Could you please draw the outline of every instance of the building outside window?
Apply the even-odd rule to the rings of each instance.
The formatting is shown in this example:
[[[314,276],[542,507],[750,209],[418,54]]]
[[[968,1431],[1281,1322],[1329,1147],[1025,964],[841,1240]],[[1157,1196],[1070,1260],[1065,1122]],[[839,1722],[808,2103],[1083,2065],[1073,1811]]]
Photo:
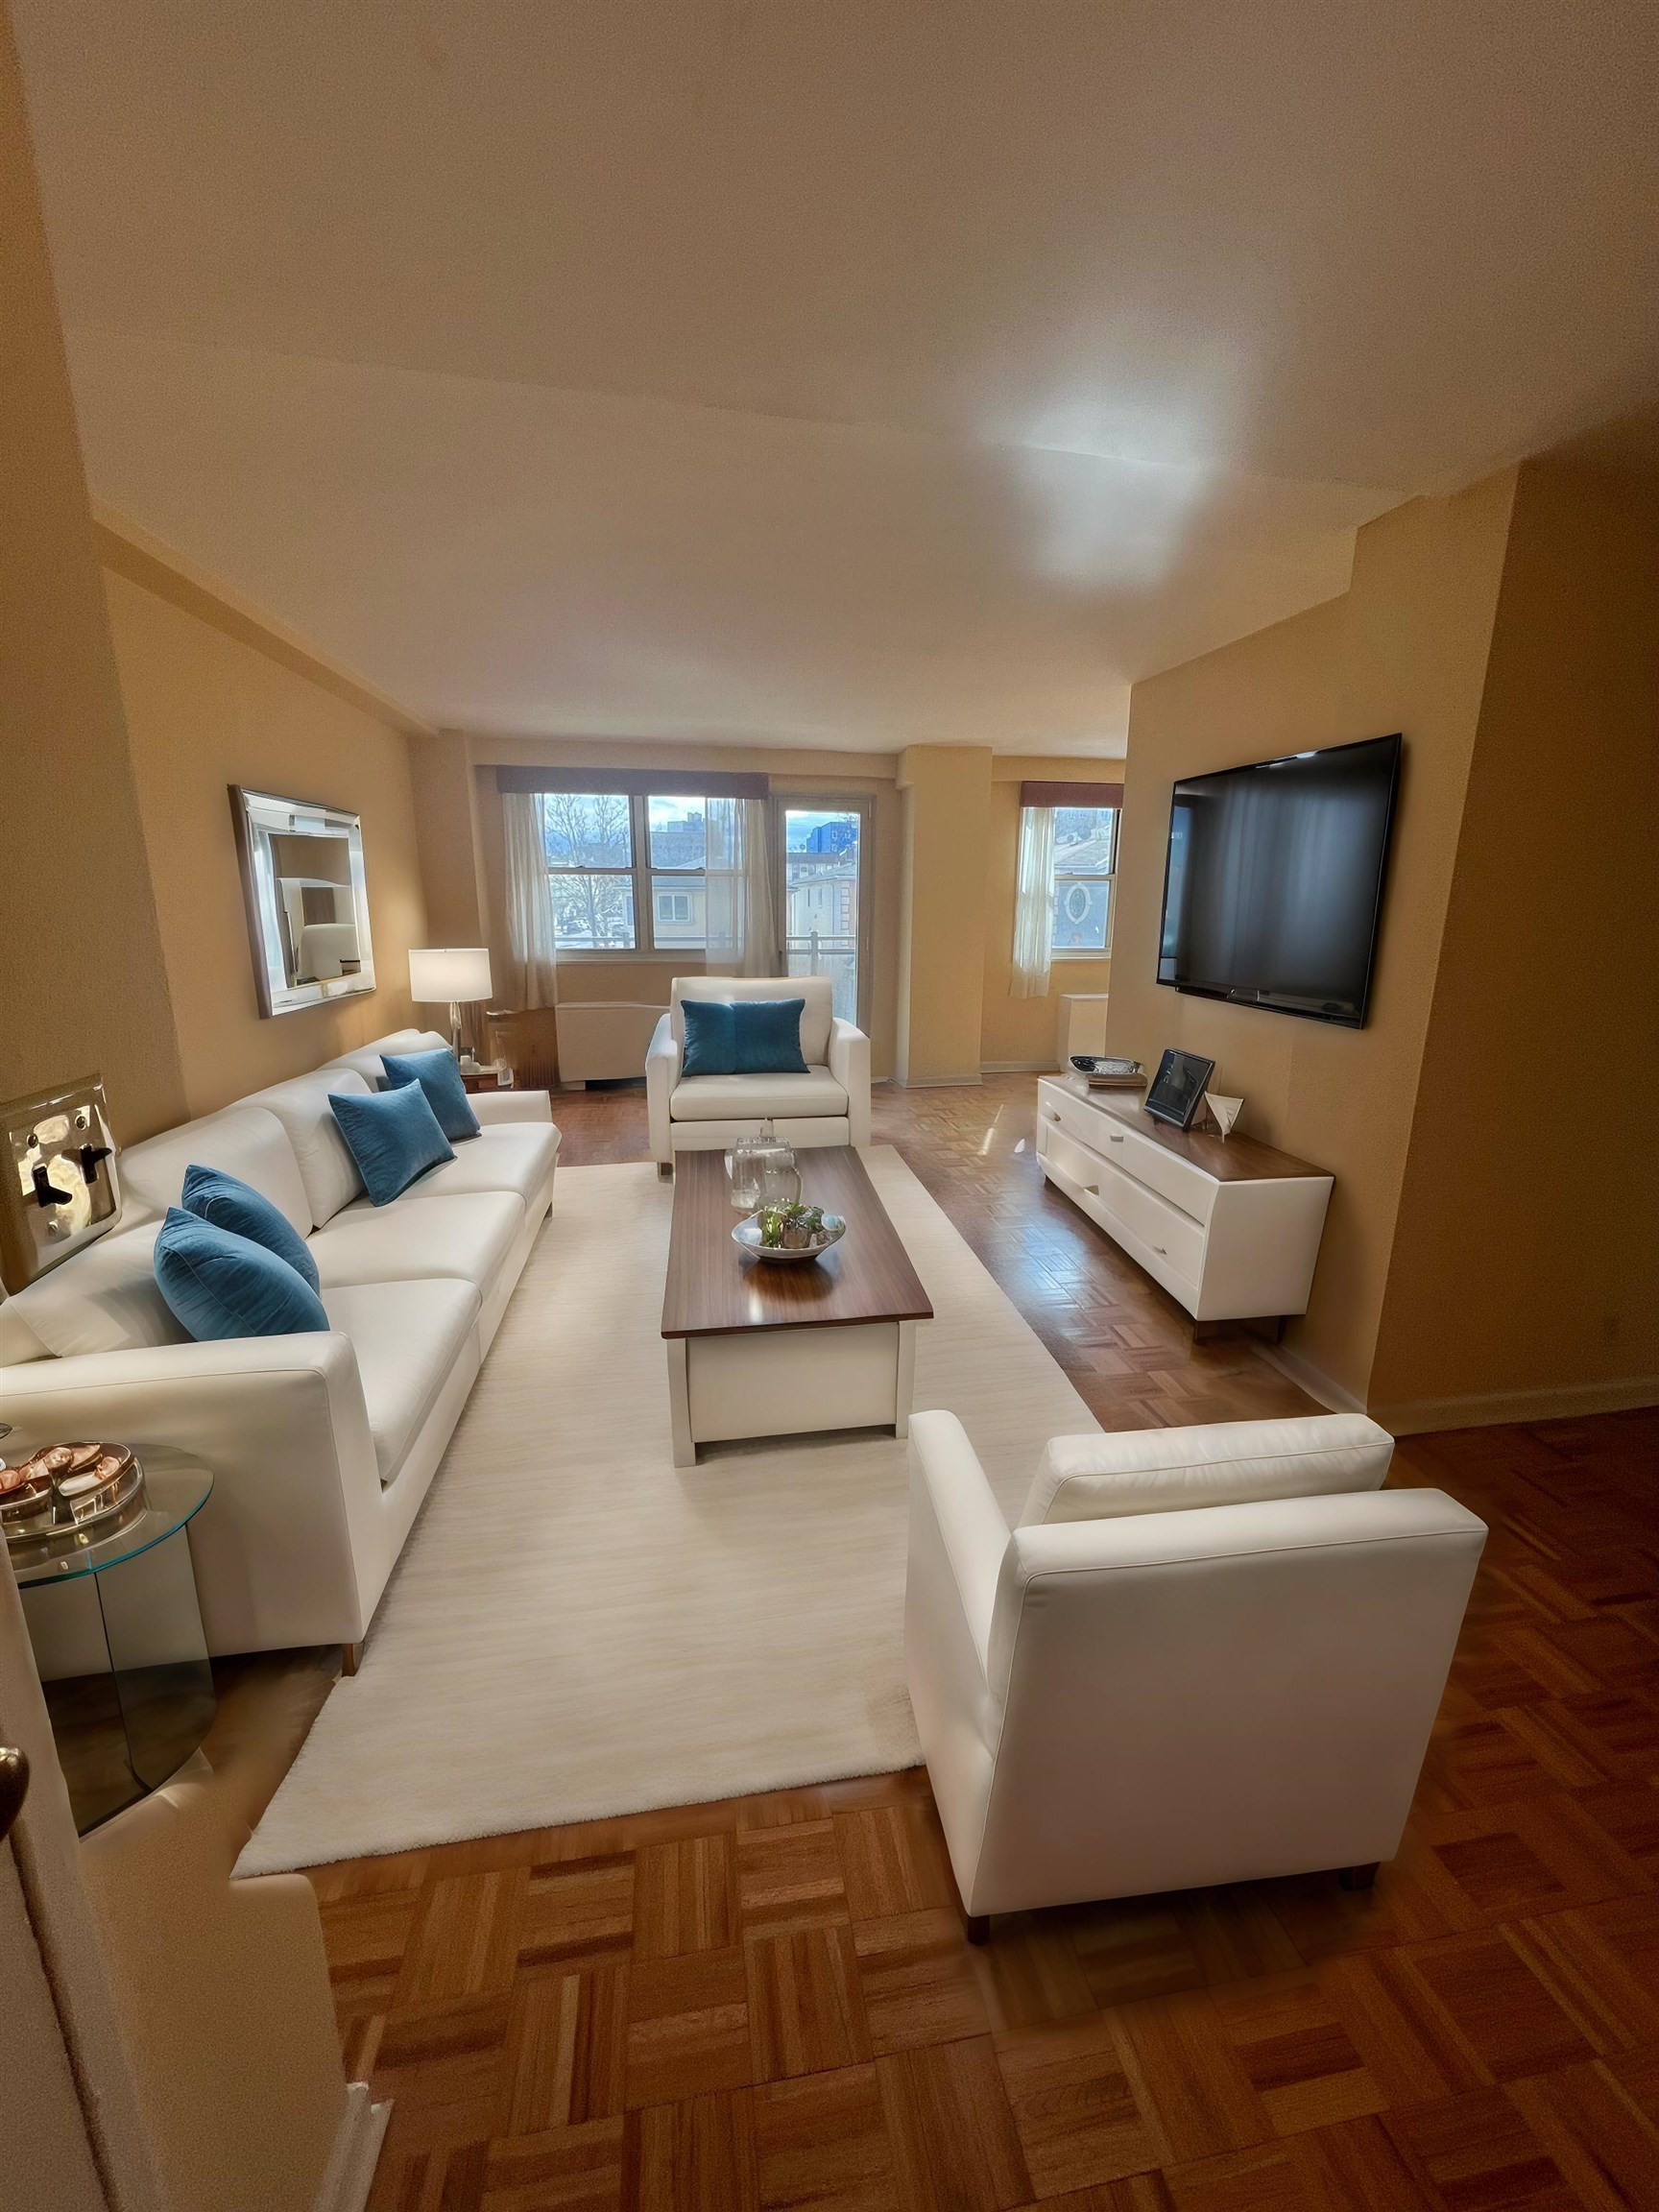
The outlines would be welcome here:
[[[1101,956],[1110,952],[1118,838],[1118,809],[1112,807],[1065,806],[1055,809],[1052,949],[1054,956]]]
[[[552,793],[541,794],[543,836],[559,946],[566,950],[702,950],[707,941],[707,845],[705,802],[692,796]]]
[[[799,802],[781,806],[784,949],[788,974],[831,977],[835,1014],[848,1020],[859,1019],[861,870],[865,820],[860,808]]]

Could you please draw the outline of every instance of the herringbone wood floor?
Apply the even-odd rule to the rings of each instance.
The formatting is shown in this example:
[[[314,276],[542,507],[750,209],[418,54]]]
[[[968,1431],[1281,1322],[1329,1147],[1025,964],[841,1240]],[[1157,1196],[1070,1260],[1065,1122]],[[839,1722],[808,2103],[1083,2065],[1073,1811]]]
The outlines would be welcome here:
[[[1402,1854],[1363,1898],[1317,1876],[998,1920],[984,1953],[966,1946],[925,1775],[917,1772],[332,1866],[316,1871],[349,2064],[397,2103],[373,2203],[382,2212],[683,2212],[813,2206],[816,2212],[995,2212],[1040,2203],[1051,2212],[1460,2212],[1659,2205],[1659,1413],[1415,1438],[1398,1451],[1396,1479],[1441,1484],[1486,1517],[1493,1533]],[[881,1095],[878,1135],[899,1143],[1110,1426],[1306,1409],[1246,1338],[1192,1349],[1174,1308],[1035,1176],[1028,1078],[1003,1078],[980,1091]],[[569,1160],[642,1155],[642,1101],[628,1094],[560,1100]]]

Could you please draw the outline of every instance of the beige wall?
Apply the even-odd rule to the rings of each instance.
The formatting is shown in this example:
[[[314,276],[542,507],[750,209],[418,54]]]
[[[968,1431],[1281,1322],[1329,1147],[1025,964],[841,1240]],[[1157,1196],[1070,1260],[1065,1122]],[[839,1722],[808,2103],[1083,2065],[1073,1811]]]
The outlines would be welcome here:
[[[207,1113],[245,1093],[302,1070],[414,1018],[407,988],[407,950],[427,940],[407,740],[383,715],[340,694],[276,648],[265,651],[244,618],[221,621],[215,602],[191,584],[170,597],[107,566],[107,595],[189,1115]],[[234,782],[360,811],[378,988],[371,994],[270,1019],[259,1015],[228,787]],[[141,570],[151,582],[171,590],[165,572],[149,564]],[[107,561],[124,557],[106,535]]]
[[[904,843],[899,959],[899,1026],[894,1073],[911,1087],[978,1082],[980,1072],[987,872],[990,846],[992,753],[985,747],[915,746],[901,757],[899,781],[904,804]]]
[[[1547,1408],[1659,1398],[1659,1181],[1651,1128],[1659,1094],[1659,991],[1654,982],[1654,884],[1659,876],[1659,482],[1560,460],[1528,463],[1520,476],[1372,1379],[1372,1398],[1385,1417],[1410,1428]]]
[[[449,731],[415,734],[408,740],[420,861],[431,944],[441,946],[473,946],[490,941],[478,796],[465,737]]]
[[[10,29],[0,10],[0,823],[6,870],[0,931],[0,1098],[95,1070],[103,1075],[117,1133],[134,1139],[180,1118],[184,1088],[113,655],[93,548],[92,526]]]
[[[1288,1348],[1353,1400],[1366,1403],[1480,704],[1516,479],[1509,470],[1449,498],[1416,500],[1367,525],[1358,537],[1351,588],[1343,597],[1138,685],[1133,692],[1108,1046],[1151,1063],[1171,1044],[1215,1058],[1217,1088],[1246,1096],[1244,1129],[1332,1171],[1336,1180],[1309,1313],[1289,1330]],[[1358,1032],[1178,995],[1153,982],[1172,780],[1299,748],[1354,740],[1402,730],[1407,747],[1368,1025]]]
[[[1110,989],[1110,959],[1056,959],[1051,968],[1049,992],[1042,998],[1012,998],[1012,950],[1017,889],[1021,782],[1026,779],[1119,782],[1123,773],[1122,759],[1051,759],[999,757],[993,760],[985,876],[986,890],[982,994],[981,1058],[984,1068],[1052,1068],[1058,1060],[1059,998],[1065,994],[1099,994]]]

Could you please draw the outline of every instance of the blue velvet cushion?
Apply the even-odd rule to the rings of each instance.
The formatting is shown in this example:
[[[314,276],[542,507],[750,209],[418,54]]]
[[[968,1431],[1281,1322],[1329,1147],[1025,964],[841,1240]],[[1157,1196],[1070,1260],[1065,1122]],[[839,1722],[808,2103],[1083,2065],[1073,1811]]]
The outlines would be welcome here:
[[[374,1206],[387,1205],[430,1168],[455,1156],[436,1118],[423,1087],[416,1082],[377,1094],[328,1094],[330,1108]]]
[[[739,1000],[733,1003],[736,1073],[805,1073],[808,1070],[800,1045],[800,1026],[805,1001],[798,998]]]
[[[286,1260],[253,1239],[236,1234],[181,1208],[171,1207],[155,1240],[153,1261],[156,1283],[170,1310],[191,1336],[200,1341],[326,1331],[330,1324],[317,1292]]]
[[[685,1042],[682,1074],[686,1078],[735,1072],[734,1007],[731,1002],[686,999],[682,1001]]]
[[[319,1271],[307,1246],[285,1214],[259,1191],[226,1171],[193,1163],[186,1169],[180,1196],[183,1210],[220,1228],[262,1245],[294,1267],[313,1291],[319,1288]]]
[[[808,1071],[800,1046],[800,1023],[805,1002],[803,998],[727,1001],[683,999],[682,1007],[685,1034],[684,1077]]]
[[[383,1055],[387,1090],[396,1090],[417,1082],[425,1094],[443,1134],[451,1141],[464,1141],[479,1135],[481,1126],[467,1093],[456,1059],[451,1051],[442,1048],[409,1056]]]

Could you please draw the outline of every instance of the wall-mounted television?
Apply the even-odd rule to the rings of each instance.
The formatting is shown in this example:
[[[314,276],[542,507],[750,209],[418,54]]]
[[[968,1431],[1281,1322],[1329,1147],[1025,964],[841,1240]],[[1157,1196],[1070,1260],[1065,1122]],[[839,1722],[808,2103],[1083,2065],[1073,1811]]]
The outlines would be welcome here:
[[[1157,980],[1181,991],[1358,1028],[1365,1021],[1402,749],[1399,733],[1342,746],[1295,754],[1182,781],[1174,784]]]

